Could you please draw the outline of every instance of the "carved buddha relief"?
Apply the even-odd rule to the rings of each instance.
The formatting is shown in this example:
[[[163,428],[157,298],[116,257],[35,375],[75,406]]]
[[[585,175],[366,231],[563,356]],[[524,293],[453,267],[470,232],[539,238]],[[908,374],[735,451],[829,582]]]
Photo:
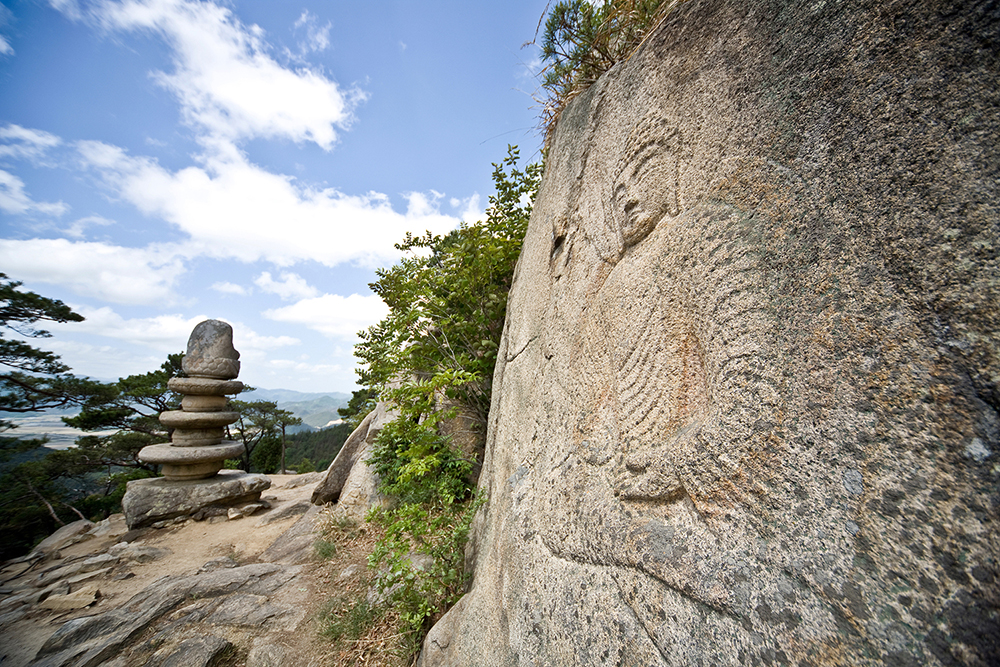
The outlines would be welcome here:
[[[756,301],[766,292],[756,257],[742,239],[741,214],[719,205],[703,204],[681,211],[680,177],[684,153],[681,134],[668,120],[654,113],[634,124],[618,152],[589,157],[590,190],[578,194],[583,216],[594,215],[594,201],[603,200],[603,219],[582,217],[580,227],[595,246],[617,245],[617,259],[586,312],[586,324],[573,377],[581,377],[579,405],[586,405],[574,429],[578,466],[567,460],[553,468],[552,484],[566,490],[550,501],[592,495],[606,499],[597,503],[612,510],[600,517],[580,515],[573,524],[546,527],[545,542],[554,553],[580,560],[631,567],[718,609],[730,607],[729,593],[704,571],[725,572],[726,548],[714,522],[731,502],[732,479],[756,436],[741,432],[748,411],[760,412],[765,422],[777,402],[776,381],[768,369],[778,367],[757,358],[764,348],[759,335],[770,328],[769,315]],[[673,554],[624,563],[618,545],[621,538],[649,544],[646,554]],[[603,169],[605,178],[592,178]]]

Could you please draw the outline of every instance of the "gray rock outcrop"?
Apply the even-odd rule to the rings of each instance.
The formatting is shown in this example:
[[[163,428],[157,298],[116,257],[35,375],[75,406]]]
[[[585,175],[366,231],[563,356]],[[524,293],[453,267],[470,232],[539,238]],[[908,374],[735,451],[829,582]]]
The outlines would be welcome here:
[[[494,385],[486,458],[480,483],[490,502],[477,518],[467,556],[475,574],[470,592],[429,632],[421,665],[1000,665],[1000,545],[997,528],[1000,470],[1000,213],[1000,16],[993,2],[682,2],[633,57],[604,76],[562,113],[515,277]]]
[[[396,413],[380,402],[373,411],[366,416],[345,442],[339,453],[329,467],[323,479],[314,490],[311,500],[314,504],[336,503],[333,512],[337,517],[353,521],[363,521],[369,509],[384,502],[385,498],[378,489],[380,480],[373,470],[367,465],[375,439],[386,423],[395,418]]]

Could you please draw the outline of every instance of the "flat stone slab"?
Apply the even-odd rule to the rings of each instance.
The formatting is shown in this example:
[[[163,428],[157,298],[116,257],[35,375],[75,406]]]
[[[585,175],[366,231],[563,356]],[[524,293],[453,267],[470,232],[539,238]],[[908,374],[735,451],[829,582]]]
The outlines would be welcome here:
[[[240,471],[222,471],[216,476],[208,479],[176,481],[163,478],[143,479],[129,482],[122,504],[127,524],[131,530],[160,521],[194,515],[200,511],[212,507],[227,507],[259,501],[260,493],[270,487],[270,481],[265,475],[244,473]]]
[[[227,441],[218,445],[181,447],[167,443],[147,446],[140,451],[140,458],[146,462],[162,464],[192,464],[236,458],[243,454],[244,448],[242,443]]]

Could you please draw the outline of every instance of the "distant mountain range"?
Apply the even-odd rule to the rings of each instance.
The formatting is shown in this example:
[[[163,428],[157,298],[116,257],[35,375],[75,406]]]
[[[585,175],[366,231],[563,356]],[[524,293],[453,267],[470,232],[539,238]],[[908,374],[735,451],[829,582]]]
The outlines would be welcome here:
[[[289,433],[319,430],[340,418],[336,409],[347,406],[351,395],[343,392],[314,392],[310,393],[284,389],[267,389],[259,388],[254,391],[239,395],[239,399],[247,401],[264,400],[276,402],[279,408],[291,412],[303,420],[303,425],[289,429]],[[79,411],[75,407],[27,414],[0,413],[0,417],[7,418],[21,426],[16,430],[5,435],[16,437],[37,437],[46,435],[51,439],[49,447],[62,448],[71,446],[77,437],[83,433],[62,424],[60,417],[74,415]]]
[[[352,395],[340,392],[310,393],[281,389],[258,389],[239,397],[243,400],[264,400],[276,402],[279,408],[291,412],[303,420],[303,426],[308,426],[308,429],[300,427],[294,428],[291,432],[321,429],[340,418],[337,412],[338,408],[346,407]]]

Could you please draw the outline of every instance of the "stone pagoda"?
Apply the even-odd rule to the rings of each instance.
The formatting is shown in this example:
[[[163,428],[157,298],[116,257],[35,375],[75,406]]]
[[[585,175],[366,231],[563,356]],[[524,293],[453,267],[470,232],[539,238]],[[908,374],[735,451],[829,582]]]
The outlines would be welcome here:
[[[227,395],[234,395],[243,391],[243,384],[235,380],[240,370],[239,354],[233,346],[231,326],[218,320],[207,320],[197,325],[191,335],[181,369],[190,377],[184,378],[170,378],[168,388],[183,396],[180,410],[162,412],[158,420],[172,433],[170,443],[147,446],[139,452],[139,459],[148,463],[161,464],[163,477],[172,480],[188,480],[208,478],[216,475],[221,469],[225,460],[239,458],[243,452],[243,444],[224,440],[225,427],[239,420],[239,413],[227,411]]]
[[[161,465],[163,477],[129,482],[123,502],[123,510],[130,528],[186,516],[200,518],[225,512],[226,508],[257,501],[262,491],[271,485],[266,476],[222,469],[225,460],[239,458],[243,453],[243,443],[225,440],[225,427],[239,420],[239,413],[227,410],[227,397],[243,391],[243,384],[235,380],[240,370],[239,354],[233,346],[233,333],[230,324],[217,320],[207,320],[197,325],[190,336],[181,368],[189,377],[168,380],[169,389],[182,395],[181,410],[162,412],[158,420],[171,431],[171,442],[147,446],[138,453],[141,461]]]

